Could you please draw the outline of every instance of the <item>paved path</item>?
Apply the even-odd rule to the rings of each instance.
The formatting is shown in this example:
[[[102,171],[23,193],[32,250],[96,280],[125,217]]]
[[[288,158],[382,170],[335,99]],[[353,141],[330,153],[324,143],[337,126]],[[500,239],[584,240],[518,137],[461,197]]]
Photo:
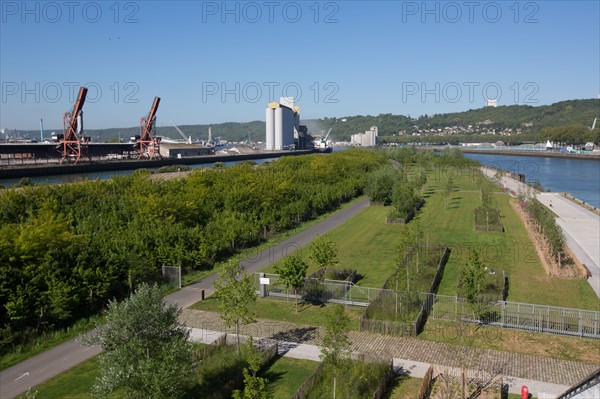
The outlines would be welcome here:
[[[512,393],[520,393],[521,385],[527,385],[535,397],[555,397],[597,369],[599,365],[587,364],[532,355],[527,355],[487,349],[473,348],[406,337],[397,337],[363,332],[353,331],[349,334],[353,352],[367,353],[393,358],[395,367],[401,372],[421,379],[430,364],[474,370],[483,370],[493,374],[502,375]],[[318,361],[319,348],[323,329],[318,327],[278,321],[259,319],[258,322],[242,327],[242,334],[260,338],[268,338],[282,342],[287,351],[288,356]],[[218,313],[187,309],[182,313],[182,320],[187,326],[192,328],[211,337],[220,332],[234,332],[234,330],[225,328],[219,317]]]
[[[12,398],[45,381],[100,353],[100,349],[87,347],[78,344],[76,340],[72,340],[42,353],[12,367],[0,372],[0,399]],[[327,232],[351,218],[369,206],[369,198],[363,198],[308,229],[274,246],[269,248],[242,262],[247,268],[250,273],[254,272],[280,259],[289,253],[305,245],[318,236]],[[201,299],[202,288],[208,296],[213,291],[213,284],[217,276],[213,274],[198,282],[169,295],[165,298],[167,302],[178,304],[181,308],[186,308]]]
[[[557,223],[562,229],[565,234],[567,244],[581,263],[586,265],[593,275],[587,280],[600,299],[600,216],[566,198],[559,193],[536,192],[536,197],[540,202],[555,213]],[[514,193],[527,192],[528,186],[506,175],[501,181]],[[493,178],[495,170],[488,168],[481,168],[488,177]]]
[[[581,263],[586,265],[592,274],[588,281],[600,299],[600,216],[590,211],[557,193],[540,193],[536,198],[550,209],[557,215],[556,222],[562,229],[565,234],[567,244]]]

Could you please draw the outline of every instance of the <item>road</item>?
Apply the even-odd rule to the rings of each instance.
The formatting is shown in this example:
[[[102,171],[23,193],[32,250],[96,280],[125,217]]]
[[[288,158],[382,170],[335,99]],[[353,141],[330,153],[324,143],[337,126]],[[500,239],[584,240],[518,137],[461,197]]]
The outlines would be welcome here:
[[[30,387],[34,387],[90,358],[100,353],[100,348],[81,346],[76,339],[60,345],[0,372],[0,399],[11,398],[27,391]],[[335,213],[323,221],[278,244],[264,250],[242,262],[247,269],[249,273],[253,273],[304,246],[318,236],[322,235],[356,215],[369,206],[369,198],[363,198],[340,211]],[[214,274],[198,282],[169,295],[165,298],[167,302],[177,304],[182,308],[188,307],[201,299],[202,289],[208,295],[212,293],[214,281],[218,277]]]
[[[555,192],[540,192],[534,191],[538,200],[556,215],[556,221],[565,234],[567,244],[581,263],[586,265],[593,275],[587,281],[600,299],[600,245],[600,216]],[[508,176],[504,176],[501,183],[514,193],[527,192],[528,186]],[[493,168],[482,168],[485,175],[492,178],[496,172]]]

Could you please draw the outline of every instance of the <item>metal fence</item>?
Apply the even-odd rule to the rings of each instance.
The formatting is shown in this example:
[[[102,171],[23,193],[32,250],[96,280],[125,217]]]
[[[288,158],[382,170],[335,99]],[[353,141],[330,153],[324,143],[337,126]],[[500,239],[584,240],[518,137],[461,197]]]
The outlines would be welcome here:
[[[365,307],[379,297],[394,312],[398,311],[398,315],[406,315],[410,317],[422,306],[424,310],[422,317],[435,320],[456,321],[547,333],[594,338],[600,338],[600,312],[596,311],[556,307],[551,306],[503,301],[491,302],[482,302],[474,305],[470,304],[463,298],[430,293],[412,292],[406,297],[406,293],[393,290],[364,287],[359,287],[348,281],[324,280],[307,278],[303,287],[295,296],[292,289],[288,290],[280,281],[278,274],[254,273],[254,281],[256,292],[262,296],[270,296],[286,298],[295,298],[322,303],[331,302]],[[379,327],[381,332],[388,333],[390,323]],[[403,328],[405,323],[395,322]],[[403,298],[411,298],[403,303]]]
[[[181,267],[177,267],[162,265],[162,276],[165,281],[174,286],[178,288],[182,288]]]
[[[428,317],[435,320],[458,321],[547,333],[595,338],[600,338],[600,312],[587,310],[565,308],[542,305],[503,301],[471,304],[461,297],[428,294],[432,296],[429,302]]]
[[[334,280],[311,278],[306,278],[303,286],[295,295],[293,289],[288,289],[280,280],[278,274],[264,273],[254,273],[254,285],[257,293],[263,296],[268,296],[290,298],[297,298],[312,302],[318,302],[322,303],[329,302],[340,303],[345,305],[360,306],[366,307],[375,299],[381,290],[373,288],[357,286],[350,281]]]

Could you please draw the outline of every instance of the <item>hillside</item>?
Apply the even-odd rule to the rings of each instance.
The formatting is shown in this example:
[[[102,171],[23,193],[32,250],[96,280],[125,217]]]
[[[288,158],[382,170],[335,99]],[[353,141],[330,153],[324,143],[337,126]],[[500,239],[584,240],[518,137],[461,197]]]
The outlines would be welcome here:
[[[332,137],[336,140],[344,140],[349,141],[352,134],[367,130],[372,126],[378,126],[380,136],[391,136],[402,130],[409,134],[419,129],[425,129],[475,125],[487,120],[486,127],[491,129],[522,128],[525,134],[523,138],[534,139],[542,128],[560,125],[580,124],[589,127],[596,117],[600,118],[600,99],[587,99],[585,100],[568,100],[549,105],[537,106],[518,105],[480,108],[456,113],[425,115],[415,118],[407,116],[390,114],[345,116],[301,121],[314,133],[332,128]],[[230,122],[208,125],[183,125],[178,127],[187,135],[191,135],[193,139],[207,140],[209,126],[211,127],[213,136],[230,141],[244,141],[249,139],[253,141],[264,141],[264,121],[241,122]],[[139,133],[139,127],[87,130],[86,133],[95,141],[104,141],[120,139],[126,142],[130,137]],[[158,135],[177,139],[181,137],[172,126],[158,127]],[[39,137],[39,131],[18,131],[16,133],[26,137]]]

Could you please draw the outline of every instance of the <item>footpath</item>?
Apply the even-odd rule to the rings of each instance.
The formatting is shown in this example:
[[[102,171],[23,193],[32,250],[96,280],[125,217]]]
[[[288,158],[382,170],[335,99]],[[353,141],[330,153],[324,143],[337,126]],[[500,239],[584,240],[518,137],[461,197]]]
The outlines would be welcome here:
[[[392,358],[397,373],[419,378],[423,378],[430,364],[470,370],[482,370],[495,375],[502,375],[511,393],[520,394],[522,385],[528,386],[529,392],[538,398],[555,398],[570,387],[600,367],[596,365],[529,355],[455,345],[406,337],[398,337],[365,332],[351,331],[349,335],[353,353],[367,353]],[[324,332],[322,327],[311,326],[288,322],[258,319],[257,322],[241,327],[241,335],[263,338],[279,341],[280,351],[284,356],[319,361],[321,337]],[[190,309],[185,309],[181,316],[182,321],[192,329],[191,334],[192,339],[210,344],[223,333],[235,333],[234,329],[225,328],[217,313]]]
[[[600,299],[600,216],[578,204],[564,197],[561,193],[551,192],[536,192],[538,200],[555,214],[557,223],[562,229],[565,235],[568,246],[580,262],[586,266],[592,275],[587,281]],[[501,183],[515,195],[520,192],[525,193],[530,189],[527,185],[516,180],[509,176],[504,176]],[[488,178],[493,178],[496,173],[495,169],[483,167],[482,171]]]

